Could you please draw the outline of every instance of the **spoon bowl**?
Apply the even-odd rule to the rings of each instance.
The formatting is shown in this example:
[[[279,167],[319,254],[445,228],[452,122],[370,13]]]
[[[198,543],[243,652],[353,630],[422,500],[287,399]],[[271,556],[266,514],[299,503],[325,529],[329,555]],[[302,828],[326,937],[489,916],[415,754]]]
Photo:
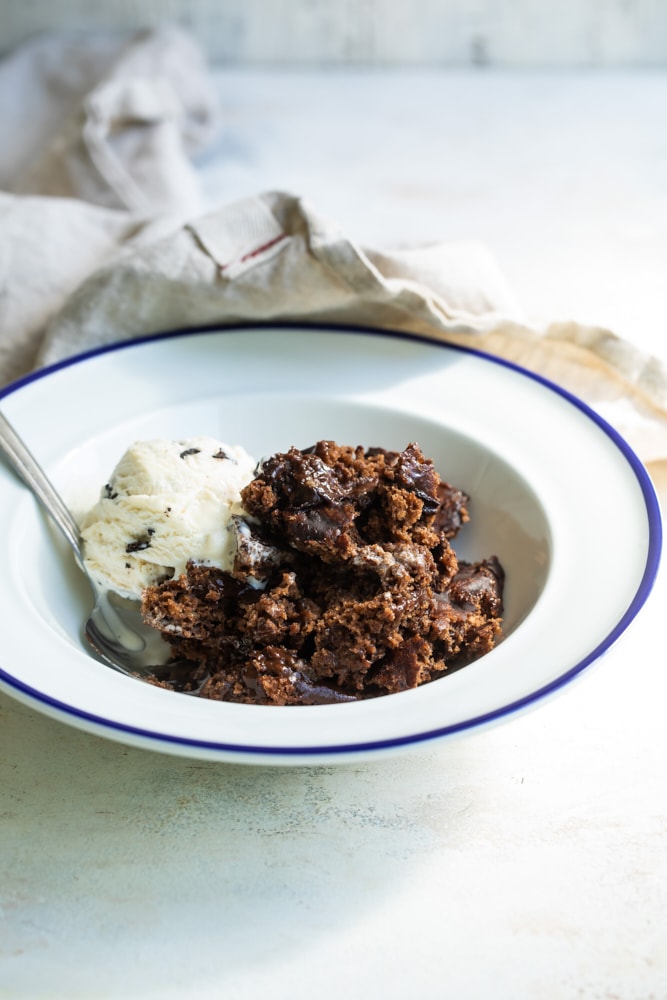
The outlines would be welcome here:
[[[0,412],[0,452],[62,533],[72,550],[78,566],[87,578],[93,595],[93,605],[83,628],[83,634],[90,648],[98,659],[109,667],[133,677],[154,677],[159,680],[170,675],[172,671],[167,662],[170,656],[170,648],[157,632],[143,622],[139,602],[123,598],[113,592],[100,588],[86,570],[79,529],[73,516],[44,470],[5,416]]]
[[[170,656],[170,648],[158,633],[143,622],[139,602],[124,598],[111,591],[99,591],[88,576],[96,599],[82,630],[87,642],[99,659],[109,666],[132,676],[152,676],[161,679],[166,663]]]

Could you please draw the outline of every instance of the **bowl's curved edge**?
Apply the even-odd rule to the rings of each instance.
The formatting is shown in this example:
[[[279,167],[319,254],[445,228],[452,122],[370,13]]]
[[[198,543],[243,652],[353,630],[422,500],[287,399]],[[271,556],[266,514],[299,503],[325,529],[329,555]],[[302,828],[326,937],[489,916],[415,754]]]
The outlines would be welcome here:
[[[508,360],[468,345],[454,344],[407,332],[368,327],[313,323],[265,322],[225,326],[207,325],[158,332],[89,349],[26,375],[0,389],[0,401],[27,385],[67,368],[104,354],[125,350],[147,342],[205,334],[222,334],[243,331],[278,329],[387,337],[421,342],[432,347],[473,355],[512,370],[538,383],[576,407],[608,436],[629,465],[641,491],[646,511],[648,532],[647,554],[643,574],[633,598],[614,628],[586,655],[554,680],[525,696],[486,713],[447,726],[375,741],[305,747],[275,747],[192,739],[130,726],[76,708],[35,689],[0,668],[0,688],[29,704],[36,702],[52,716],[116,740],[174,752],[186,749],[227,760],[238,758],[301,763],[307,759],[348,760],[355,755],[363,756],[446,738],[500,722],[531,707],[565,687],[594,663],[615,644],[644,606],[654,586],[661,558],[663,539],[662,516],[655,488],[643,463],[619,432],[580,398],[543,376]]]

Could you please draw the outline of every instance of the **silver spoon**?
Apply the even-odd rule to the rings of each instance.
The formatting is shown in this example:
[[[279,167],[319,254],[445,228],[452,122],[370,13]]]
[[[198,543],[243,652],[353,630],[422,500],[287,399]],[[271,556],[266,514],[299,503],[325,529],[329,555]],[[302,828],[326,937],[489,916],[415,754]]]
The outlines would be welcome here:
[[[83,635],[99,660],[120,672],[134,676],[161,675],[163,666],[170,656],[170,648],[157,632],[143,622],[138,601],[127,600],[112,592],[101,590],[89,575],[84,562],[79,529],[70,511],[42,468],[6,418],[0,411],[0,451],[63,534],[73,551],[78,565],[88,580],[94,595],[94,605],[84,626]],[[164,671],[170,673],[167,666]]]

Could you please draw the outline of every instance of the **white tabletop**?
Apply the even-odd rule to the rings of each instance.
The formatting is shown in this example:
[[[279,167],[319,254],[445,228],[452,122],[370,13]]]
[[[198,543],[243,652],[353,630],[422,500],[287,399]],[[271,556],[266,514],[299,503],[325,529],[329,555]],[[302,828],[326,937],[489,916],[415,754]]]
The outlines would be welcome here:
[[[0,696],[0,993],[1,997],[160,997],[309,1000],[316,998],[542,998],[647,1000],[667,996],[667,724],[667,674],[661,640],[667,585],[664,571],[643,613],[597,666],[553,701],[495,728],[366,765],[273,769],[190,761],[135,749],[82,733]],[[210,204],[273,187],[304,194],[366,246],[474,238],[490,246],[530,318],[600,322],[662,355],[667,224],[667,145],[664,139],[667,74],[526,77],[498,74],[282,74],[224,71],[218,74],[227,126],[219,145],[200,165]]]

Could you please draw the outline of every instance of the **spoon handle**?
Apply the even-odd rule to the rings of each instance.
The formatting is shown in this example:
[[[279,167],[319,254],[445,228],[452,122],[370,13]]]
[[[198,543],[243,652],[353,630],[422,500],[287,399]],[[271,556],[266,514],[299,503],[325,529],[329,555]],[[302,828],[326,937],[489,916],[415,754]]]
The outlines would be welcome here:
[[[80,535],[79,529],[70,511],[40,465],[2,413],[0,411],[0,450],[14,470],[31,491],[62,532],[76,554],[78,562],[82,563]]]

